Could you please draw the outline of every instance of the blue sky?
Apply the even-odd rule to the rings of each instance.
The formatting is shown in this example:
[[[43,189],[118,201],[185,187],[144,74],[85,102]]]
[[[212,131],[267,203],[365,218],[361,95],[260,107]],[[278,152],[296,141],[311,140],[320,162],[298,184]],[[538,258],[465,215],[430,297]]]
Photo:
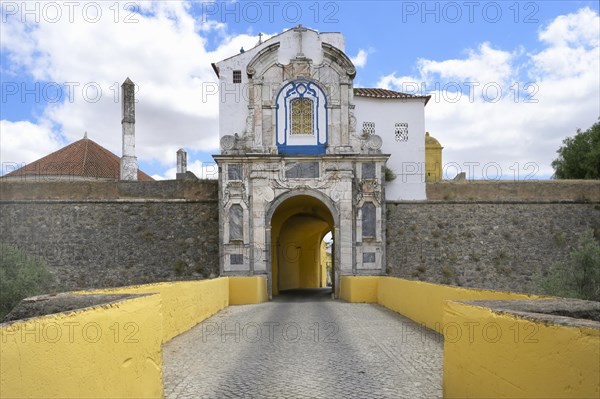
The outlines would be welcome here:
[[[598,3],[585,1],[429,2],[413,1],[131,2],[26,2],[3,1],[0,33],[2,86],[0,153],[3,173],[38,158],[82,137],[85,130],[91,138],[120,156],[120,112],[117,87],[128,75],[138,85],[137,132],[137,152],[142,170],[159,178],[174,178],[176,149],[187,148],[190,168],[203,177],[214,176],[211,154],[218,153],[218,104],[215,96],[206,96],[206,90],[215,80],[210,64],[255,45],[261,32],[267,37],[299,24],[321,31],[340,31],[346,38],[346,52],[358,66],[355,86],[389,88],[434,96],[426,108],[426,129],[443,143],[447,176],[451,177],[458,171],[466,171],[470,178],[548,178],[552,172],[550,165],[562,140],[579,128],[587,129],[600,117],[600,68]]]

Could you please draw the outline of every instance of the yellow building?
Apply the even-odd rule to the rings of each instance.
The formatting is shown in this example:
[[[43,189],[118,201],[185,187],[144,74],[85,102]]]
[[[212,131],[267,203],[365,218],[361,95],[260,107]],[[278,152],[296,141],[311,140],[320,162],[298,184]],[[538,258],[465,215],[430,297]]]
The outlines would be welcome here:
[[[426,182],[438,182],[442,180],[442,150],[443,148],[438,140],[430,136],[429,132],[426,132],[425,139],[426,178]]]

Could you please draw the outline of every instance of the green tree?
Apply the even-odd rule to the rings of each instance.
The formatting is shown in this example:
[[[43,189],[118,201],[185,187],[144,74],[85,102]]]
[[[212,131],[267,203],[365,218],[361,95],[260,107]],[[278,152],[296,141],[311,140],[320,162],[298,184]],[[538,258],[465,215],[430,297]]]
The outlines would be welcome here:
[[[23,299],[30,296],[47,293],[54,283],[54,277],[47,269],[44,263],[41,259],[27,255],[16,247],[0,242],[0,321]]]
[[[570,253],[569,260],[566,264],[556,264],[552,266],[547,276],[541,279],[539,284],[542,292],[549,295],[578,298],[589,300],[600,301],[600,245],[594,236],[592,229],[587,229],[579,241],[578,246]]]
[[[563,145],[556,152],[560,155],[551,163],[555,171],[554,177],[557,179],[600,179],[600,122],[596,122],[592,127],[585,131],[577,130],[577,134],[573,137],[568,137],[563,140]]]

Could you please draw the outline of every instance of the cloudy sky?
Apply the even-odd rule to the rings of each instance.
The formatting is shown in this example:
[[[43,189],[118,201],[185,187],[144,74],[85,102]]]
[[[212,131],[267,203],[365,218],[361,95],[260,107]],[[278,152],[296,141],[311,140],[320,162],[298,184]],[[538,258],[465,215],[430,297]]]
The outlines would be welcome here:
[[[41,157],[88,134],[90,138],[121,156],[119,86],[128,75],[137,85],[136,132],[137,155],[142,169],[157,178],[174,178],[176,149],[187,148],[189,168],[202,177],[215,176],[211,155],[218,153],[218,97],[212,94],[216,80],[211,64],[257,44],[259,34],[272,35],[299,24],[321,31],[342,31],[346,40],[346,52],[357,66],[356,87],[379,87],[433,96],[426,108],[426,129],[443,143],[445,172],[451,178],[459,171],[466,171],[470,178],[547,178],[553,174],[550,164],[564,138],[589,127],[600,117],[600,22],[597,2],[577,1],[452,2],[390,1],[283,1],[195,2],[173,1],[22,2],[2,1],[0,32],[1,63],[0,158],[3,173]]]

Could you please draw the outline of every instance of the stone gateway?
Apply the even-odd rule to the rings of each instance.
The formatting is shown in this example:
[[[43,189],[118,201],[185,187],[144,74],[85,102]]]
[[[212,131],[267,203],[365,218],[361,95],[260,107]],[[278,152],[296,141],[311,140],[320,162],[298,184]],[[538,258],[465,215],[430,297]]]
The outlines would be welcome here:
[[[385,273],[385,199],[425,200],[425,182],[424,107],[429,98],[379,89],[354,89],[353,85],[356,69],[344,51],[344,39],[340,33],[322,33],[298,26],[223,61],[213,64],[220,86],[220,132],[221,154],[214,157],[219,166],[220,269],[222,275],[268,275],[270,296],[287,289],[322,287],[330,279],[337,298],[340,275],[379,275]],[[328,232],[333,236],[331,275],[325,276],[322,240]]]

